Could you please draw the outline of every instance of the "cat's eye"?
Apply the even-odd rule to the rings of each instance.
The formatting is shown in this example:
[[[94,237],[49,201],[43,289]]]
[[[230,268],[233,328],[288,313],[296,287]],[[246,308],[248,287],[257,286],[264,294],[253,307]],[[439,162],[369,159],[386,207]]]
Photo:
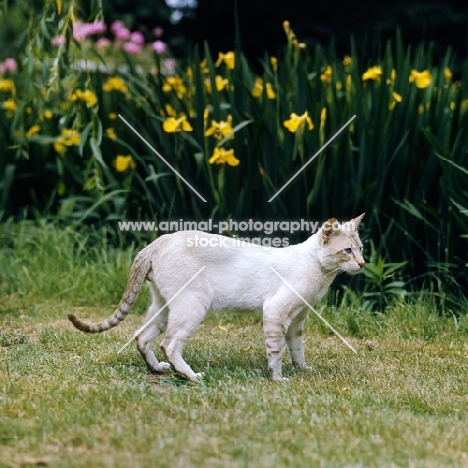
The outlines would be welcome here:
[[[350,248],[346,248],[345,247],[344,252],[349,255],[350,253],[351,255],[352,249]]]

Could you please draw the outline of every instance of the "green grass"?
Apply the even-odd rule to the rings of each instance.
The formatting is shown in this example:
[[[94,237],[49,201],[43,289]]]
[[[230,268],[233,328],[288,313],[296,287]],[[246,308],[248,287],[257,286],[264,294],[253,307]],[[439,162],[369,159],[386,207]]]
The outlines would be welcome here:
[[[447,310],[438,310],[437,301],[429,292],[416,293],[389,306],[385,314],[373,314],[360,308],[360,299],[348,293],[338,306],[325,302],[318,309],[359,351],[355,355],[311,314],[305,331],[306,353],[312,372],[294,370],[287,357],[284,372],[291,381],[279,383],[268,381],[260,315],[210,314],[186,347],[186,358],[196,371],[206,372],[203,384],[192,384],[173,374],[151,376],[133,344],[120,355],[116,353],[139,325],[149,298],[145,290],[127,320],[109,333],[90,336],[73,329],[65,317],[70,312],[94,319],[107,316],[118,302],[135,249],[120,250],[106,247],[104,233],[80,234],[50,226],[0,225],[0,467],[50,466],[71,467],[193,467],[280,467],[467,466],[468,321],[466,316],[452,317]]]

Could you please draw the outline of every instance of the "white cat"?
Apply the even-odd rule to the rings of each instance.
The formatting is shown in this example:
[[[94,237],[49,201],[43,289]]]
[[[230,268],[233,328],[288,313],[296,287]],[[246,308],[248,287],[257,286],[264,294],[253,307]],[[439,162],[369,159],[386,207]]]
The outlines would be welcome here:
[[[362,245],[357,228],[364,214],[341,226],[334,217],[323,225],[321,229],[302,244],[281,248],[265,248],[251,244],[239,248],[231,238],[198,231],[183,231],[161,236],[138,253],[131,268],[127,285],[120,302],[113,315],[99,323],[90,323],[77,319],[72,313],[68,317],[76,328],[89,333],[101,332],[115,326],[126,317],[137,297],[143,282],[147,278],[152,295],[152,302],[145,320],[145,324],[203,267],[205,267],[137,337],[137,347],[150,369],[155,372],[163,372],[173,366],[175,370],[195,382],[201,375],[194,372],[181,356],[185,343],[196,330],[209,310],[219,311],[224,309],[246,311],[263,311],[264,334],[270,375],[273,380],[282,380],[282,362],[285,343],[289,349],[293,364],[306,368],[302,335],[308,308],[298,296],[281,278],[285,280],[312,306],[323,297],[338,272],[357,273],[365,264],[362,254]],[[170,364],[158,361],[151,349],[151,344],[157,336],[165,332],[161,346]],[[194,246],[193,238],[207,238],[208,247]]]

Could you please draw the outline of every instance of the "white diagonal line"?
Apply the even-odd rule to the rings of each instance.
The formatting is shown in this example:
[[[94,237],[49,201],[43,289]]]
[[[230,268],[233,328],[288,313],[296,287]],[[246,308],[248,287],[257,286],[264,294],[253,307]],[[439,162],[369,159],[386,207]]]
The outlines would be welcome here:
[[[141,327],[135,331],[132,337],[118,352],[119,355],[139,334],[145,330],[148,326],[167,306],[187,287],[207,266],[203,266],[195,275],[193,275],[191,279],[185,283],[167,303],[151,317],[151,319]]]
[[[195,193],[203,202],[207,202],[184,177],[165,159],[130,123],[118,113],[118,117],[145,143],[175,174]]]
[[[349,121],[345,124],[328,140],[310,160],[305,164],[289,179],[287,183],[282,186],[276,193],[276,194],[267,201],[270,202],[279,195],[279,193],[283,191],[286,187],[286,186],[290,184],[294,178],[298,176],[320,153],[337,137],[339,133],[349,125],[356,116],[355,114]]]
[[[333,328],[334,327],[316,311],[314,307],[307,302],[293,287],[288,281],[284,278],[271,266],[269,266],[272,271],[295,293],[321,320],[348,346],[354,353],[358,353],[355,349],[337,330]]]

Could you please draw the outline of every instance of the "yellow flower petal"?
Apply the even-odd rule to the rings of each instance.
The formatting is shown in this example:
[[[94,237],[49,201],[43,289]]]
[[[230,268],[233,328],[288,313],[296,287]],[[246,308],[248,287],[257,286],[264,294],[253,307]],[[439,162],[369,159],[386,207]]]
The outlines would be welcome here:
[[[277,72],[275,71],[277,71],[277,65],[278,61],[276,57],[272,56],[270,57],[270,61],[273,71]]]
[[[179,123],[177,119],[173,117],[170,117],[164,121],[163,124],[163,130],[168,133],[172,133],[177,131],[179,128]]]
[[[252,90],[252,95],[255,97],[259,97],[262,95],[263,89],[263,82],[262,78],[258,77],[255,80],[254,87]]]
[[[301,121],[298,115],[294,113],[292,113],[289,120],[284,121],[284,125],[288,130],[292,132],[296,132],[301,122]]]
[[[67,150],[67,147],[61,143],[59,142],[55,142],[53,145],[54,148],[56,152],[60,154],[64,154]]]
[[[235,63],[235,56],[234,52],[230,51],[225,54],[221,53],[219,53],[218,59],[215,64],[216,68],[217,66],[218,68],[223,61],[230,70],[234,69]]]
[[[219,148],[215,148],[213,153],[212,157],[208,160],[209,164],[212,164],[216,162],[220,157],[220,152]]]
[[[184,119],[181,124],[181,127],[183,131],[193,131],[193,129],[188,121],[184,118]]]
[[[36,134],[40,131],[40,126],[38,125],[33,125],[26,133],[26,135],[28,138]]]
[[[227,150],[223,148],[215,148],[212,157],[208,160],[209,164],[223,164],[227,163],[229,165],[233,167],[238,166],[240,162],[234,155],[234,149]]]
[[[9,79],[0,79],[0,91],[5,92],[12,92],[14,95],[15,87],[13,80]]]
[[[103,91],[108,92],[110,92],[114,90],[119,91],[123,93],[127,93],[128,92],[128,88],[123,80],[119,77],[109,77],[107,81],[104,83],[103,87]]]
[[[327,114],[327,110],[326,107],[323,107],[321,112],[320,121],[320,125],[322,128],[325,123]]]
[[[272,99],[271,100],[276,98],[276,94],[274,90],[273,89],[272,85],[269,83],[267,83],[266,86],[266,91],[268,99]]]
[[[283,123],[286,128],[293,133],[297,131],[299,127],[301,127],[305,124],[307,124],[309,130],[312,130],[314,127],[313,123],[311,119],[308,115],[307,110],[300,116],[294,113],[291,114],[290,118]]]
[[[420,89],[424,89],[428,87],[431,83],[432,82],[432,78],[431,74],[429,70],[425,70],[421,72],[417,72],[419,71],[413,69],[410,73],[409,80],[410,84],[414,82],[416,86]]]
[[[329,64],[326,68],[326,70],[322,73],[320,77],[322,82],[326,84],[331,82],[333,71],[332,72],[332,68]]]
[[[14,100],[12,99],[7,99],[2,105],[3,109],[7,110],[8,111],[14,111],[16,108],[16,104]]]
[[[111,127],[110,127],[106,129],[106,133],[109,138],[113,140],[116,140],[117,138],[117,136],[113,128]]]
[[[229,81],[221,76],[219,75],[218,74],[215,78],[215,82],[216,88],[218,91],[221,91],[228,85]]]
[[[136,164],[132,157],[129,155],[123,156],[125,155],[118,155],[113,162],[114,167],[115,167],[118,172],[124,172],[131,168],[133,169],[136,168]]]
[[[400,102],[402,102],[402,96],[396,92],[394,91],[392,94],[393,97],[395,101],[399,103]]]
[[[370,68],[362,75],[362,81],[371,80],[378,81],[382,75],[383,72],[381,66],[374,66]]]
[[[226,151],[225,159],[226,163],[231,166],[234,167],[238,166],[240,164],[240,160],[235,157],[234,154],[234,150],[232,149],[227,152]]]

